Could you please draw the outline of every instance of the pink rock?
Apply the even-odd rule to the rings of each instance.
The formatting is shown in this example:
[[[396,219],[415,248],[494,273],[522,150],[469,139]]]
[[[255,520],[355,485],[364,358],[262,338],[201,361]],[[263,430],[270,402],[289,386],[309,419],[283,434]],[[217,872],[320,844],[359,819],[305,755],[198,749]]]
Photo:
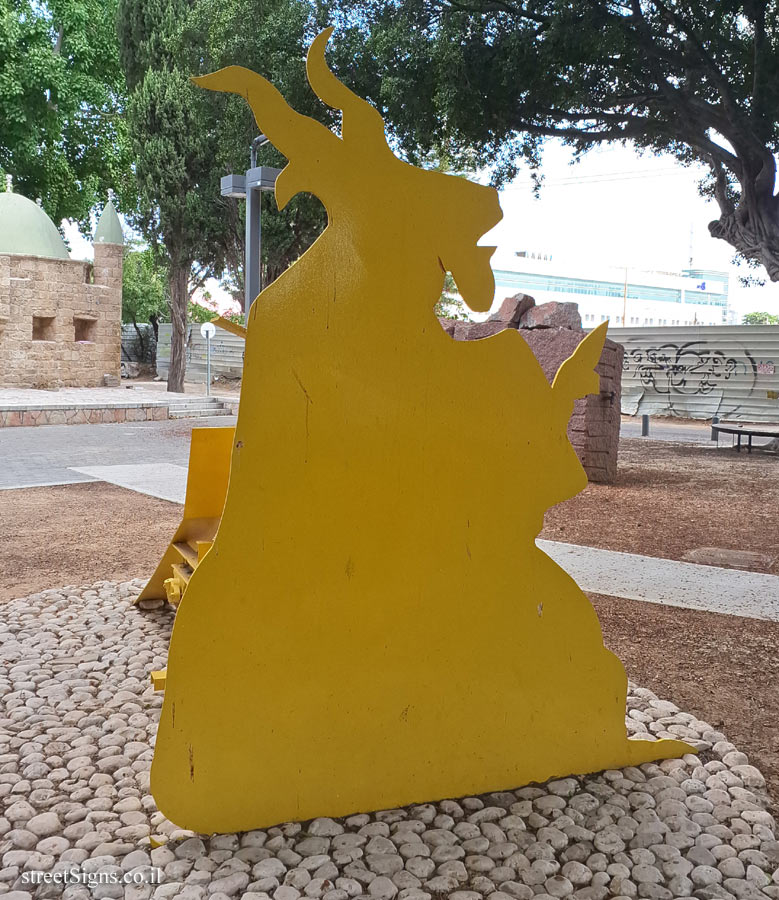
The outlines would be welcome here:
[[[564,302],[552,301],[528,309],[522,316],[519,324],[519,328],[557,327],[578,330],[582,330],[581,319],[577,304],[572,302]]]
[[[501,331],[505,330],[506,326],[503,322],[489,320],[481,323],[463,322],[457,322],[454,333],[455,340],[476,340],[491,336]]]
[[[454,337],[455,328],[457,324],[458,324],[456,320],[442,317],[438,317],[438,320],[442,328],[449,336]]]
[[[535,330],[521,327],[518,332],[532,350],[542,368],[547,379],[551,384],[562,362],[570,356],[584,337],[584,333],[567,328],[557,327],[540,328]],[[544,307],[536,307],[533,309],[541,309]]]
[[[530,310],[535,306],[535,302],[534,298],[523,293],[519,293],[511,297],[504,299],[498,311],[489,317],[489,321],[495,321],[502,322],[505,328],[517,328],[524,314]]]

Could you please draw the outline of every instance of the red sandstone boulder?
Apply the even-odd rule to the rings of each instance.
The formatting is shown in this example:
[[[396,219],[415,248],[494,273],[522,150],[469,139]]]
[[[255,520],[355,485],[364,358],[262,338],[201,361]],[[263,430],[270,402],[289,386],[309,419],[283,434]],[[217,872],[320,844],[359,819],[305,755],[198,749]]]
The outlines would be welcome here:
[[[523,313],[519,322],[519,328],[556,327],[578,330],[583,329],[577,303],[552,301],[538,306],[532,306]]]
[[[506,329],[505,323],[501,321],[495,321],[490,320],[483,322],[457,322],[454,333],[455,340],[475,340],[488,337]]]
[[[493,321],[502,322],[505,328],[517,328],[524,314],[530,310],[535,306],[535,302],[534,298],[523,293],[519,293],[511,297],[504,299],[498,311],[490,316],[488,321],[493,322]]]
[[[456,325],[458,324],[456,320],[443,317],[438,317],[438,320],[442,328],[449,336],[454,337],[455,329]]]

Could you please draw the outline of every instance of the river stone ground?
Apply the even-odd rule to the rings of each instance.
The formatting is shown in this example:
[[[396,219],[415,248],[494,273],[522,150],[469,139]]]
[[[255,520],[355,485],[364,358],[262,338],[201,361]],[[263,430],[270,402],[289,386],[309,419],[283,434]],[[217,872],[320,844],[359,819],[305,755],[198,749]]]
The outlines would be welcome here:
[[[163,666],[173,617],[169,609],[140,610],[130,605],[142,581],[45,591],[4,604],[0,632],[0,896],[5,900],[56,897],[78,900],[94,897],[275,900],[346,900],[362,896],[374,900],[523,900],[555,898],[698,898],[779,899],[779,850],[774,821],[766,809],[764,777],[721,733],[644,689],[630,686],[627,729],[636,735],[680,737],[696,745],[701,755],[500,792],[354,816],[341,820],[321,819],[239,834],[203,836],[179,829],[159,813],[149,792],[149,768],[161,699],[148,684],[149,670]],[[140,879],[157,872],[158,884],[30,885],[30,872],[106,873]]]

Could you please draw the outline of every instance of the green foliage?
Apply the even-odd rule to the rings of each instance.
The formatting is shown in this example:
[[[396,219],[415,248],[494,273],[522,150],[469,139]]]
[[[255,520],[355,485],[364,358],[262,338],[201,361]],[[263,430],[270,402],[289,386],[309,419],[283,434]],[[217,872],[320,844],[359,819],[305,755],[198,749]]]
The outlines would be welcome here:
[[[260,5],[253,0],[195,0],[181,35],[182,52],[190,55],[192,72],[205,73],[232,64],[242,65],[260,73],[278,88],[293,108],[330,126],[336,122],[336,114],[314,96],[307,84],[304,61],[314,15],[313,5],[307,0],[271,0]],[[283,211],[278,210],[272,193],[264,193],[262,199],[262,243],[263,285],[272,281],[303,253],[323,229],[326,221],[324,210],[317,198],[303,194],[293,199]],[[259,131],[249,107],[242,98],[203,91],[204,127],[215,132],[214,175],[245,172],[249,165],[249,146]],[[216,196],[215,201],[216,214],[224,221],[223,245],[230,285],[242,301],[245,202]],[[258,164],[282,168],[287,161],[271,145],[259,149]]]
[[[128,247],[124,255],[122,303],[122,322],[136,324],[141,323],[165,321],[169,318],[169,307],[167,293],[167,274],[164,267],[160,265],[151,248],[139,249]]]
[[[753,312],[744,315],[742,324],[747,325],[779,325],[779,315],[776,315],[765,312]]]
[[[457,288],[451,273],[447,272],[445,278],[443,289],[440,297],[434,308],[435,315],[440,318],[444,318],[459,321],[468,321],[469,317],[467,309],[462,299],[457,292]]]
[[[244,324],[244,316],[240,313],[234,312],[220,313],[212,299],[211,294],[205,290],[198,300],[190,300],[188,307],[188,312],[190,320],[195,323],[200,324],[211,321],[221,316],[223,318],[238,324]]]
[[[779,0],[710,3],[706,0],[506,0],[334,0],[326,6],[339,28],[334,59],[340,77],[380,108],[392,126],[399,146],[413,162],[433,150],[459,159],[471,153],[479,165],[491,168],[496,184],[512,178],[523,163],[538,169],[544,139],[558,136],[580,152],[603,142],[629,142],[640,149],[670,154],[683,164],[702,161],[712,173],[702,189],[716,198],[722,217],[709,225],[712,235],[730,243],[743,257],[763,263],[773,281],[779,279],[779,199],[774,193],[779,134]]]
[[[46,211],[56,223],[65,217],[77,220],[85,231],[89,229],[89,212],[97,200],[104,199],[108,188],[116,188],[125,206],[132,205],[129,145],[123,111],[124,80],[119,63],[115,28],[116,0],[0,0],[0,177],[6,172],[14,176],[17,191],[33,199],[40,198]]]
[[[189,0],[119,0],[117,19],[121,61],[129,87],[128,122],[134,157],[139,206],[134,222],[156,253],[165,255],[169,289],[172,332],[168,390],[184,391],[187,304],[195,275],[222,271],[225,261],[222,243],[218,239],[224,225],[214,214],[214,194],[217,183],[213,168],[216,144],[214,126],[204,127],[205,94],[190,83],[191,68],[180,52],[181,23],[186,19],[192,4]]]
[[[129,118],[136,164],[136,177],[140,198],[139,212],[132,219],[151,245],[166,252],[172,265],[190,267],[194,262],[219,269],[221,265],[218,243],[211,240],[221,224],[213,218],[214,175],[212,168],[214,142],[210,134],[203,131],[199,106],[202,93],[191,85],[188,74],[173,67],[147,70],[132,92],[129,105]]]
[[[214,310],[206,307],[197,302],[189,301],[188,308],[188,314],[190,321],[199,324],[212,321],[214,318],[218,317],[218,313]]]

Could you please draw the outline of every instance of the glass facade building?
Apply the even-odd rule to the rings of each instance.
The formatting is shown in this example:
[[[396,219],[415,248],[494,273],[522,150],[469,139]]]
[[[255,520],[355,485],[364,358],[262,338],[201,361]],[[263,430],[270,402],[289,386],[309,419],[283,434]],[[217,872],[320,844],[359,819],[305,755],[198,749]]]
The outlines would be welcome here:
[[[689,269],[677,274],[556,263],[551,257],[541,258],[517,254],[501,254],[493,263],[496,286],[496,304],[506,297],[521,292],[533,296],[538,304],[555,300],[561,302],[577,302],[585,328],[609,320],[615,325],[651,326],[662,325],[703,325],[722,324],[726,318],[728,302],[728,274],[713,270]]]

